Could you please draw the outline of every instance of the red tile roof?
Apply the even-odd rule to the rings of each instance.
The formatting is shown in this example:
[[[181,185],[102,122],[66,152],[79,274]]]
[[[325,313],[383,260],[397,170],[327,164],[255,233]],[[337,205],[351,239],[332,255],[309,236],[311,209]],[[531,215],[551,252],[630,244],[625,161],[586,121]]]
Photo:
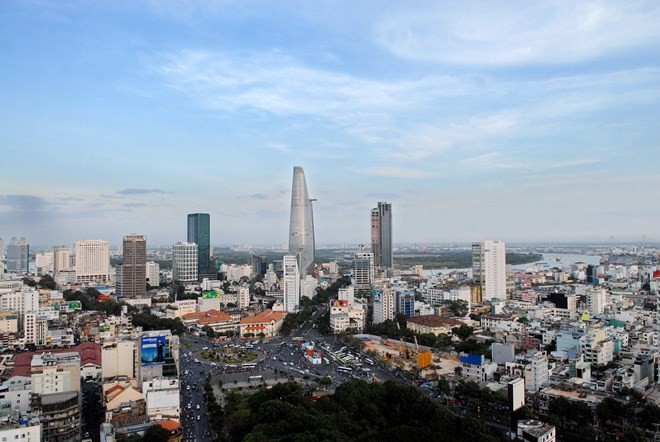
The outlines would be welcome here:
[[[101,366],[101,345],[96,343],[86,342],[69,349],[64,349],[42,350],[34,352],[17,353],[14,363],[14,367],[11,374],[13,376],[22,376],[31,377],[31,362],[34,355],[41,354],[47,352],[52,353],[77,352],[80,354],[81,362],[81,366],[90,363]]]
[[[253,317],[242,318],[240,321],[240,324],[256,324],[269,322],[273,321],[277,322],[285,316],[284,312],[274,311],[267,309]]]

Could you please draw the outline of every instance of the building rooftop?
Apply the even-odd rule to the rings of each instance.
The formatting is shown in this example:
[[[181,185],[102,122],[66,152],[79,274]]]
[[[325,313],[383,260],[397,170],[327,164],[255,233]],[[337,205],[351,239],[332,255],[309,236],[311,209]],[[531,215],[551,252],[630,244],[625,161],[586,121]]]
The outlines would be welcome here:
[[[421,315],[423,316],[418,316],[407,318],[405,322],[410,322],[421,325],[431,327],[455,326],[459,326],[464,323],[456,319],[435,315]]]
[[[285,316],[284,312],[274,311],[270,309],[266,309],[257,315],[253,317],[242,318],[239,323],[243,324],[260,323],[273,321],[277,322]]]

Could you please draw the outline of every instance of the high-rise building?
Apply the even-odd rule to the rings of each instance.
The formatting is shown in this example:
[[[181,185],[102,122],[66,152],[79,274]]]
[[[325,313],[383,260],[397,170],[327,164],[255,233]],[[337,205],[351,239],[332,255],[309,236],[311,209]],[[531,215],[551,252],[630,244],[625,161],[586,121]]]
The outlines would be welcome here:
[[[29,245],[25,237],[12,237],[9,244],[7,245],[6,254],[6,271],[14,273],[27,273],[29,270]]]
[[[385,321],[394,319],[394,296],[391,288],[386,288],[373,292],[373,323],[376,324],[381,323]]]
[[[57,273],[69,271],[71,270],[70,262],[71,258],[70,249],[65,246],[54,247],[53,253],[54,257],[54,272]]]
[[[293,174],[290,221],[289,246],[289,253],[297,257],[299,266],[299,270],[302,275],[309,273],[315,258],[315,248],[313,218],[312,199],[309,198],[303,167],[295,166]]]
[[[51,251],[47,251],[43,253],[37,253],[35,256],[35,264],[37,268],[37,272],[43,274],[53,272],[54,268],[54,253]]]
[[[267,266],[267,256],[259,256],[251,253],[250,262],[254,275],[261,274],[262,276],[266,274]]]
[[[394,290],[394,294],[396,306],[396,312],[403,314],[408,317],[414,316],[415,312],[415,294],[413,290],[403,289],[397,288]]]
[[[146,263],[146,271],[147,283],[152,287],[159,287],[160,283],[160,268],[158,263],[151,261]]]
[[[378,202],[378,206],[371,211],[371,228],[372,250],[374,257],[374,262],[375,266],[384,269],[393,269],[393,263],[392,225],[392,219],[391,204],[384,202]]]
[[[123,240],[123,253],[121,273],[121,296],[129,298],[140,298],[146,296],[146,238],[141,235],[126,235]]]
[[[80,283],[91,282],[102,282],[104,283],[109,281],[109,242],[102,240],[83,240],[75,242],[75,261],[76,281]]]
[[[197,258],[197,274],[200,280],[203,278],[212,276],[210,253],[210,215],[206,213],[196,213],[192,214],[188,214],[188,223],[187,242],[197,244],[198,255]]]
[[[186,284],[194,283],[198,281],[198,275],[197,271],[198,267],[198,245],[193,242],[178,242],[173,245],[173,280]]]
[[[293,255],[287,255],[283,257],[283,265],[284,269],[283,276],[283,297],[284,309],[288,312],[295,312],[300,304],[300,273],[298,265],[297,257]]]
[[[507,292],[505,243],[501,241],[488,240],[480,242],[476,242],[472,244],[473,275],[474,282],[481,287],[481,296],[483,300],[496,298],[502,300],[507,299]]]
[[[357,252],[354,254],[353,265],[353,277],[355,288],[358,292],[370,292],[374,277],[374,254],[366,252]]]

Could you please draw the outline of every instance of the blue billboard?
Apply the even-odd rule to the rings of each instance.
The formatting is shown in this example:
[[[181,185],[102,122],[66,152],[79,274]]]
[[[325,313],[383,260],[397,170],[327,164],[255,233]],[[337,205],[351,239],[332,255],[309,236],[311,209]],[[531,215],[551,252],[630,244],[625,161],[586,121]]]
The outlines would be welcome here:
[[[152,337],[141,337],[141,366],[157,365],[165,364],[167,344],[165,336],[156,336]]]

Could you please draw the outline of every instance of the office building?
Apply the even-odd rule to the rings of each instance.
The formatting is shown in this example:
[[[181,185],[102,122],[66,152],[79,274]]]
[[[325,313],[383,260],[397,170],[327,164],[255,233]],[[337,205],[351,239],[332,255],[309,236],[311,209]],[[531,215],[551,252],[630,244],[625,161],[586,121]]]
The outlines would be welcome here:
[[[25,237],[12,237],[6,249],[6,271],[12,273],[27,273],[29,270],[29,245]]]
[[[212,271],[210,243],[210,215],[206,213],[195,213],[193,214],[188,214],[187,225],[188,230],[187,235],[187,242],[197,244],[197,269],[196,271],[200,281],[205,277],[211,279],[216,279]]]
[[[304,172],[301,166],[294,167],[292,189],[290,220],[289,245],[289,253],[297,257],[298,261],[298,268],[301,274],[305,275],[310,272],[312,266],[315,258],[315,247],[313,217],[312,201],[309,197]]]
[[[373,292],[373,323],[376,324],[381,323],[387,320],[394,320],[394,296],[391,288],[385,288]]]
[[[146,238],[141,235],[126,235],[123,240],[123,254],[121,272],[121,291],[120,296],[130,298],[143,298],[146,294]]]
[[[488,240],[480,242],[472,243],[473,276],[475,283],[480,286],[482,299],[487,300],[496,298],[502,300],[507,299],[506,282],[506,266],[505,243],[501,241]]]
[[[173,245],[173,265],[172,269],[173,273],[173,280],[186,284],[196,283],[198,280],[198,275],[197,271],[199,262],[198,257],[199,250],[197,244],[192,242],[178,242]]]
[[[412,317],[415,313],[415,294],[413,290],[401,289],[394,289],[396,305],[396,312],[403,314],[407,317]]]
[[[300,273],[296,256],[292,255],[286,255],[283,259],[284,272],[283,273],[283,295],[284,309],[288,312],[295,312],[300,304]]]
[[[31,363],[32,401],[31,405],[32,411],[38,414],[43,426],[43,441],[59,442],[64,441],[76,441],[80,440],[82,413],[80,402],[80,354],[76,352],[66,352],[62,353],[48,353],[33,355]]]
[[[392,225],[392,219],[391,204],[384,202],[378,202],[378,206],[371,211],[371,229],[372,251],[374,255],[374,262],[375,266],[381,269],[393,269],[393,263]]]
[[[146,262],[146,271],[147,283],[152,287],[160,287],[160,268],[158,263],[152,261]]]
[[[251,267],[252,265],[252,270],[255,275],[265,275],[267,270],[267,256],[260,256],[251,254],[250,261]]]
[[[369,293],[374,279],[374,254],[366,252],[357,252],[354,254],[353,265],[353,278],[355,289],[360,293]]]
[[[47,251],[47,252],[35,254],[35,264],[37,273],[41,274],[45,274],[51,272],[53,272],[54,268],[54,255],[52,251]]]
[[[70,249],[65,246],[54,247],[53,253],[54,257],[54,273],[66,272],[71,270],[71,256]]]
[[[81,283],[97,282],[104,283],[109,281],[109,273],[110,268],[109,261],[109,242],[102,240],[84,240],[75,242],[75,264],[76,282]]]

